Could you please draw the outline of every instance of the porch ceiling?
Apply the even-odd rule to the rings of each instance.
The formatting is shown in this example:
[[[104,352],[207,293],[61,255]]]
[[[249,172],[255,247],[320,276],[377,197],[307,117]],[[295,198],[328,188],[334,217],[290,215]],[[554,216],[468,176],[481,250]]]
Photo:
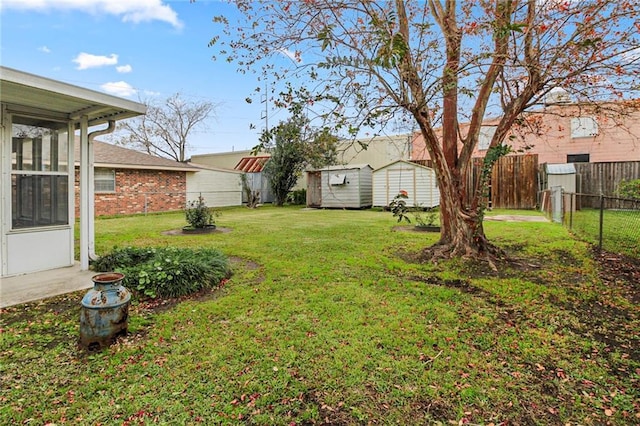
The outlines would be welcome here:
[[[133,117],[144,114],[146,110],[146,105],[58,81],[0,66],[0,99],[11,111],[37,115],[53,119],[71,120],[78,121],[84,114],[89,118],[89,126],[102,124],[112,120],[119,120]]]

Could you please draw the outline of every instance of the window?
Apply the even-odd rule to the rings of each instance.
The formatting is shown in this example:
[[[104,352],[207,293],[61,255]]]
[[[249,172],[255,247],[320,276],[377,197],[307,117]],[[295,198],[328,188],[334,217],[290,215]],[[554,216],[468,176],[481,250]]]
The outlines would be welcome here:
[[[478,142],[478,150],[488,150],[492,139],[496,132],[497,126],[482,126],[480,130]]]
[[[94,188],[95,192],[115,192],[115,169],[99,168],[94,169]]]
[[[584,163],[582,162],[588,163],[590,160],[590,154],[568,154],[567,157],[567,163]]]
[[[11,186],[12,228],[16,229],[69,224],[69,192],[68,141],[68,127],[66,123],[50,122],[15,116],[12,121]]]
[[[598,126],[597,122],[594,118],[590,117],[580,117],[576,118],[571,118],[571,137],[573,138],[592,137],[598,135]]]

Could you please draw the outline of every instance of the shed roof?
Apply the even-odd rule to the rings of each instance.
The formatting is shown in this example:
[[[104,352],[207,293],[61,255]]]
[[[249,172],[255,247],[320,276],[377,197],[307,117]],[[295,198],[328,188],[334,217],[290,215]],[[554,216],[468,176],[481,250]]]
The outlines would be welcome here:
[[[183,163],[151,155],[130,149],[99,141],[94,140],[94,165],[98,167],[129,169],[137,169],[160,170],[183,171],[197,172],[199,168]],[[79,146],[76,142],[74,155],[76,159],[76,165],[79,165]]]
[[[567,163],[565,164],[546,164],[546,168],[547,174],[553,175],[576,174],[576,169],[573,163]]]
[[[333,171],[348,170],[368,168],[372,169],[370,165],[368,164],[347,164],[345,165],[334,165],[321,168],[317,169],[311,169],[307,171]]]
[[[53,119],[78,121],[82,116],[87,116],[89,126],[93,126],[106,123],[110,120],[119,120],[134,117],[146,113],[146,105],[103,93],[5,67],[0,66],[0,98],[10,111],[21,113],[27,113]]]
[[[270,157],[268,156],[249,156],[247,157],[243,157],[237,164],[234,169],[244,172],[253,173],[258,173],[262,171],[266,163]]]
[[[232,173],[237,174],[242,174],[242,171],[219,167],[203,164],[197,163],[190,161],[189,160],[188,164],[199,169],[206,170],[224,172]]]
[[[433,168],[414,162],[405,160],[397,160],[383,166],[379,168],[374,170],[374,173],[379,170],[381,170],[390,167],[399,163],[401,163],[410,167],[420,168],[428,170],[433,171]]]

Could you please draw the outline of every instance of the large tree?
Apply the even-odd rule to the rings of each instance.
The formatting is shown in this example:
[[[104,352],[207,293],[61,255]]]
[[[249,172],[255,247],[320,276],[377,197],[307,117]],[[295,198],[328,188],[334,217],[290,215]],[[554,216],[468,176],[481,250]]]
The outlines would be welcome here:
[[[187,150],[189,146],[189,136],[215,112],[216,105],[207,101],[186,101],[179,92],[162,101],[147,100],[143,102],[147,105],[147,114],[131,120],[124,121],[119,125],[119,129],[123,136],[118,139],[117,143],[130,146],[150,154],[182,162],[187,160]]]
[[[220,46],[219,55],[247,70],[262,68],[273,78],[284,78],[288,86],[280,98],[281,105],[304,104],[323,108],[323,117],[354,134],[364,125],[380,125],[399,114],[410,118],[420,130],[437,174],[441,195],[442,229],[437,254],[447,256],[490,254],[494,251],[483,230],[481,203],[465,205],[466,175],[485,117],[492,113],[500,117],[490,147],[500,149],[509,131],[521,118],[523,113],[557,86],[567,90],[575,101],[627,99],[638,94],[640,2],[633,0],[437,0],[415,1],[318,0],[263,2],[235,0],[243,19],[236,23],[223,16],[214,18],[225,28],[212,39],[210,45]],[[296,66],[280,70],[276,57],[283,54],[295,59]],[[637,106],[637,102],[618,103],[627,107]]]
[[[275,128],[263,132],[258,146],[254,147],[254,152],[265,151],[270,153],[270,158],[265,167],[265,172],[274,197],[274,205],[282,206],[286,200],[289,191],[294,187],[303,171],[308,165],[315,168],[333,164],[336,158],[336,151],[337,137],[331,134],[326,128],[320,129],[314,129],[309,126],[308,118],[299,114],[294,114],[291,118],[278,124]]]

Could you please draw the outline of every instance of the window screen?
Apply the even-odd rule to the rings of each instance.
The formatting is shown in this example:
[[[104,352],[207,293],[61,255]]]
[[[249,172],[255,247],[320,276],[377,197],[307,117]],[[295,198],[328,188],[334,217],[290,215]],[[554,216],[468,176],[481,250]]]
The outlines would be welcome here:
[[[69,180],[68,153],[68,127],[66,123],[52,122],[31,119],[27,117],[13,116],[12,121],[11,182],[11,198],[12,228],[17,229],[69,224]]]
[[[94,188],[95,192],[115,192],[115,169],[99,168],[94,169]]]

